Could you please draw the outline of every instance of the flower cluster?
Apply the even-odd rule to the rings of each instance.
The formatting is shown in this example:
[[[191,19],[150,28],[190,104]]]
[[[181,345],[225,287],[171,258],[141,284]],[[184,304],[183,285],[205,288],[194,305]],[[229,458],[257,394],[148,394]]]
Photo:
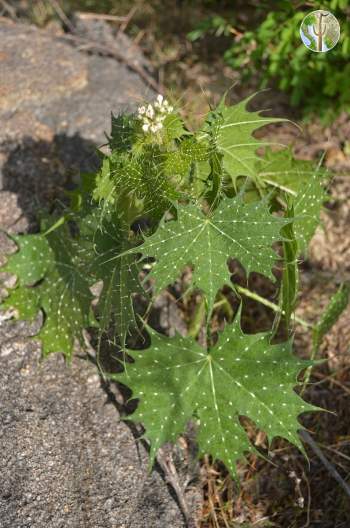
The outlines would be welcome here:
[[[138,117],[142,122],[142,130],[145,132],[150,132],[155,133],[163,128],[163,122],[167,114],[171,113],[173,111],[173,107],[169,103],[160,93],[156,99],[153,105],[148,103],[148,106],[140,106],[138,109]]]

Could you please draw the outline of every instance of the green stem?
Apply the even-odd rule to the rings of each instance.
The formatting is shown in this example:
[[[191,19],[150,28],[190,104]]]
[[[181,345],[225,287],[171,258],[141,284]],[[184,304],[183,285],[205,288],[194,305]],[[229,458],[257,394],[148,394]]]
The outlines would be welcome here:
[[[47,230],[43,233],[42,232],[42,236],[46,236],[59,227],[65,223],[66,219],[66,217],[64,216],[62,216]]]
[[[237,292],[258,302],[271,309],[277,313],[281,313],[283,316],[286,313],[277,305],[255,293],[246,288],[244,288],[235,284],[234,287]],[[294,320],[306,328],[312,328],[312,324],[302,319],[295,315]]]

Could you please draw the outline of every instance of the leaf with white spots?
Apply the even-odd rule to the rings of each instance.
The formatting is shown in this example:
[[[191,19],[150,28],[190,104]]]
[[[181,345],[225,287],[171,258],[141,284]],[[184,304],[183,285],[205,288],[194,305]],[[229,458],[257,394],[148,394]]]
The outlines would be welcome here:
[[[110,158],[110,177],[115,190],[115,196],[116,210],[120,211],[134,203],[142,206],[142,214],[151,216],[153,218],[159,218],[170,207],[171,201],[179,198],[175,183],[170,181],[164,170],[164,165],[163,158],[157,147],[151,148],[151,147],[139,156]]]
[[[80,258],[78,257],[76,245],[70,236],[67,227],[63,226],[47,235],[27,235],[20,237],[16,237],[18,252],[10,256],[4,269],[17,276],[17,287],[6,300],[6,307],[11,306],[18,310],[20,317],[33,318],[34,310],[42,309],[44,313],[44,323],[38,335],[42,342],[44,356],[54,352],[62,352],[67,358],[71,358],[75,339],[82,341],[82,330],[93,323],[91,308],[92,295],[89,288],[89,283],[83,270],[80,269]],[[40,281],[36,286],[31,286]]]
[[[230,284],[230,273],[226,262],[231,256],[240,261],[247,273],[258,272],[274,280],[272,269],[277,257],[271,245],[282,238],[279,230],[291,220],[269,214],[268,199],[246,204],[241,194],[232,199],[224,198],[216,209],[209,215],[204,214],[196,205],[177,205],[177,220],[167,221],[163,218],[156,232],[145,239],[143,244],[133,250],[146,256],[156,257],[156,262],[149,276],[155,278],[155,288],[156,294],[175,280],[186,265],[194,265],[193,284],[204,292],[207,298],[209,314],[212,309],[217,292],[225,283]]]
[[[44,278],[47,272],[54,255],[46,237],[39,235],[18,235],[11,237],[21,250],[11,255],[7,263],[2,267],[1,271],[11,273],[17,275],[20,286],[29,286],[34,284]]]
[[[19,286],[13,289],[12,288],[10,295],[1,303],[0,308],[2,310],[15,309],[17,313],[19,318],[23,320],[27,320],[31,321],[35,319],[38,314],[40,307],[39,299],[36,288],[32,287],[23,287]]]
[[[231,106],[227,106],[222,102],[215,112],[221,115],[221,120],[214,120],[215,127],[216,143],[218,151],[223,155],[223,167],[231,178],[234,186],[236,186],[236,181],[239,176],[247,176],[255,180],[256,178],[256,163],[260,159],[256,152],[258,148],[264,146],[271,145],[271,142],[262,141],[253,136],[254,132],[264,126],[269,124],[283,121],[283,119],[267,117],[261,116],[261,112],[251,112],[247,110],[247,105],[255,95],[252,95],[235,105]]]
[[[106,204],[113,204],[115,200],[115,185],[111,177],[110,170],[110,161],[107,156],[103,161],[102,166],[100,170],[97,174],[95,181],[95,187],[93,190],[93,198],[98,202],[103,202]]]
[[[256,166],[257,176],[261,181],[261,183],[278,189],[291,195],[293,199],[295,217],[295,231],[296,237],[300,251],[305,251],[320,221],[320,213],[326,197],[325,186],[328,176],[327,171],[320,167],[315,168],[314,162],[307,160],[294,159],[291,149],[286,149],[279,151],[272,151],[268,149],[264,157],[260,159]]]
[[[186,130],[185,130],[183,121],[178,114],[174,112],[167,115],[163,123],[165,140],[168,142],[170,142],[175,139],[178,139],[187,134]]]
[[[209,147],[207,143],[203,141],[199,142],[192,138],[187,138],[187,137],[181,141],[177,149],[165,154],[164,169],[165,172],[168,176],[179,175],[183,177],[189,176],[191,168],[197,163],[208,161],[209,155],[208,151]]]
[[[296,196],[314,175],[316,171],[315,166],[313,161],[307,160],[295,159],[291,148],[287,148],[282,150],[274,151],[268,148],[265,152],[264,157],[260,158],[256,166],[257,174],[258,179],[264,184],[287,192],[293,196]],[[326,173],[323,169],[316,169],[320,177]]]
[[[102,280],[103,286],[96,309],[99,325],[99,340],[108,331],[113,330],[113,335],[119,338],[120,343],[123,348],[130,328],[135,323],[132,296],[138,293],[144,293],[139,282],[139,270],[135,255],[125,253],[119,258],[115,258],[122,252],[129,249],[131,245],[119,221],[115,217],[111,223],[105,222],[100,229],[96,227],[92,217],[87,217],[84,222],[91,222],[90,228],[91,234],[87,235],[94,244],[94,251],[90,256],[90,261],[88,267],[89,273],[93,275],[97,281]]]
[[[294,226],[295,235],[301,252],[305,252],[312,237],[320,221],[320,215],[323,204],[326,200],[325,181],[325,172],[316,170],[300,190],[294,202],[294,213],[295,215]]]
[[[220,336],[217,344],[207,352],[191,338],[177,337],[170,339],[151,330],[151,347],[143,351],[128,350],[134,362],[126,365],[125,372],[111,376],[132,389],[132,398],[139,398],[139,404],[131,419],[144,425],[146,430],[145,435],[151,442],[151,455],[152,461],[158,449],[166,442],[174,442],[185,429],[189,420],[195,418],[198,422],[198,441],[200,455],[208,453],[225,463],[232,474],[236,475],[236,462],[246,454],[255,450],[239,420],[239,416],[245,416],[254,421],[258,428],[266,432],[270,441],[277,436],[285,438],[302,449],[302,445],[297,433],[301,426],[297,419],[301,413],[317,409],[303,400],[293,390],[297,383],[297,374],[310,365],[311,361],[302,361],[293,355],[291,341],[272,345],[269,334],[246,335],[242,333],[238,316],[233,325],[228,325]]]

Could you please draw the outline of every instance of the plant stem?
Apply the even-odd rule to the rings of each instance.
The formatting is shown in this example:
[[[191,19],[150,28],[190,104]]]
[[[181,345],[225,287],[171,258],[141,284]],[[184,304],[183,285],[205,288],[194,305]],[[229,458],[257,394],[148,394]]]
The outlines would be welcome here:
[[[268,307],[274,311],[283,315],[285,314],[283,310],[277,305],[269,300],[262,297],[256,293],[251,291],[248,289],[235,284],[234,287],[237,292],[258,302]],[[302,319],[297,316],[294,316],[294,320],[306,328],[312,328],[312,324]]]

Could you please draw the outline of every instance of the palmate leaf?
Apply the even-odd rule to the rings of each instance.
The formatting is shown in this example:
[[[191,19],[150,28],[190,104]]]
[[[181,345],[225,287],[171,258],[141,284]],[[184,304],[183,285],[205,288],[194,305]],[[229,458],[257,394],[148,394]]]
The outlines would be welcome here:
[[[258,177],[261,182],[280,189],[289,193],[295,197],[302,188],[313,176],[317,171],[320,177],[326,173],[323,169],[315,169],[314,161],[295,159],[291,148],[287,148],[282,150],[274,151],[270,149],[266,149],[264,157],[257,162],[256,168]]]
[[[1,305],[2,309],[15,308],[20,318],[33,320],[41,308],[46,318],[38,336],[43,344],[43,356],[53,352],[63,352],[67,358],[71,358],[75,338],[82,341],[82,329],[96,325],[91,308],[92,295],[89,288],[102,279],[103,285],[96,308],[99,329],[98,334],[100,338],[110,329],[123,347],[130,327],[134,321],[132,295],[136,293],[144,293],[138,279],[139,271],[135,255],[127,254],[115,259],[123,250],[130,248],[125,226],[116,215],[110,220],[100,219],[101,211],[90,209],[89,215],[84,212],[71,216],[79,230],[79,236],[73,238],[65,224],[46,236],[41,234],[14,237],[20,251],[12,255],[2,270],[16,275],[18,279],[16,286]]]
[[[295,225],[295,234],[299,247],[300,252],[305,252],[311,239],[314,234],[316,229],[320,222],[320,215],[323,204],[326,199],[325,181],[326,177],[325,171],[321,170],[315,170],[311,177],[305,183],[300,190],[294,201]]]
[[[181,142],[177,149],[168,153],[165,155],[164,168],[165,173],[170,176],[174,175],[189,176],[191,166],[198,162],[204,162],[208,160],[209,155],[208,151],[209,147],[207,143],[203,141],[197,141],[193,138],[184,138]]]
[[[119,336],[121,348],[124,348],[126,339],[130,328],[135,323],[132,296],[137,293],[142,293],[142,289],[138,277],[139,270],[135,258],[131,255],[124,255],[119,259],[114,259],[106,264],[101,264],[99,275],[103,278],[103,287],[97,307],[99,316],[100,336],[109,329],[114,329],[113,336]],[[115,250],[110,255],[116,254]]]
[[[6,266],[1,269],[17,276],[17,286],[9,295],[2,308],[13,307],[18,311],[19,317],[33,319],[41,307],[45,316],[43,325],[38,335],[42,343],[44,357],[53,352],[61,352],[69,359],[72,354],[75,339],[82,341],[82,330],[94,324],[91,309],[92,295],[89,288],[89,283],[84,272],[81,268],[81,262],[75,242],[71,239],[67,226],[63,226],[47,235],[26,235],[14,237],[18,247],[18,252],[10,256]]]
[[[175,139],[180,139],[183,135],[187,135],[188,133],[184,127],[184,123],[180,116],[176,113],[172,113],[167,115],[163,123],[163,131],[165,138],[165,142],[170,142]]]
[[[156,232],[145,239],[143,244],[133,250],[147,256],[156,257],[156,262],[149,276],[155,278],[155,289],[156,293],[175,281],[185,265],[194,265],[193,280],[194,285],[202,290],[206,296],[210,314],[218,290],[226,283],[230,283],[230,275],[227,263],[228,257],[233,257],[240,261],[248,274],[253,271],[261,273],[274,280],[272,269],[276,259],[276,254],[270,245],[281,239],[280,229],[292,220],[270,215],[267,199],[247,204],[243,201],[243,194],[239,195],[232,199],[223,199],[216,210],[209,216],[204,214],[199,208],[193,205],[177,205],[177,220],[169,221],[162,220]]]
[[[259,147],[271,145],[271,142],[261,141],[253,136],[253,132],[266,125],[273,123],[284,121],[283,119],[277,118],[265,117],[261,116],[261,112],[250,112],[246,109],[248,104],[255,95],[252,95],[235,105],[226,107],[222,101],[216,112],[220,113],[222,117],[221,122],[215,121],[215,127],[216,143],[218,151],[223,155],[223,168],[231,178],[235,188],[238,176],[247,176],[256,181],[256,163],[260,159],[256,152]]]
[[[125,152],[131,149],[134,141],[135,141],[135,116],[131,114],[120,114],[116,116],[112,114],[111,121],[111,134],[109,138],[108,138],[111,151]]]
[[[302,449],[297,432],[301,427],[297,419],[299,414],[317,409],[303,400],[294,392],[298,373],[309,365],[311,361],[301,361],[292,354],[291,342],[271,345],[269,334],[244,335],[240,329],[239,316],[232,325],[228,325],[220,336],[217,344],[208,352],[201,347],[191,338],[176,337],[171,339],[151,331],[152,346],[146,351],[127,351],[136,362],[127,365],[125,372],[111,376],[132,389],[132,398],[139,399],[138,408],[130,419],[144,424],[146,430],[145,435],[151,442],[151,459],[164,442],[174,442],[185,429],[189,420],[195,417],[198,421],[198,440],[200,455],[207,453],[224,462],[232,474],[236,475],[236,461],[254,449],[239,421],[239,416],[245,416],[254,421],[258,428],[266,432],[270,441],[277,436],[285,438]]]
[[[12,273],[18,277],[18,284],[21,286],[30,286],[43,279],[51,265],[54,255],[53,251],[45,236],[31,234],[26,236],[18,235],[12,237],[20,250],[10,256],[8,262],[0,269],[4,272]]]
[[[99,202],[111,203],[112,205],[115,201],[115,185],[113,179],[111,178],[110,161],[107,156],[103,161],[101,168],[97,174],[95,182],[95,187],[93,190],[92,195],[95,200]]]
[[[293,201],[295,217],[295,234],[300,251],[305,251],[312,237],[319,222],[321,209],[326,197],[325,186],[328,176],[327,171],[321,167],[315,167],[314,161],[294,159],[291,149],[286,149],[278,151],[272,151],[268,149],[265,154],[256,165],[257,176],[261,183],[267,185],[275,187],[293,197]]]
[[[170,181],[164,170],[164,165],[160,162],[162,158],[158,150],[153,152],[151,148],[148,152],[137,157],[135,156],[125,159],[121,161],[117,159],[110,162],[110,172],[116,191],[116,209],[119,210],[125,207],[125,202],[131,203],[138,202],[142,204],[142,214],[156,218],[160,218],[165,211],[169,208],[172,200],[176,200],[179,196],[175,184]]]
[[[5,310],[13,308],[18,312],[18,317],[23,320],[33,321],[38,314],[40,307],[39,299],[35,288],[31,287],[25,287],[17,286],[16,288],[12,289],[10,295],[1,303],[0,308],[1,310]]]
[[[130,328],[134,323],[134,314],[132,296],[138,293],[144,293],[139,281],[139,269],[135,255],[126,253],[119,258],[114,258],[131,247],[125,227],[115,215],[110,222],[105,222],[100,227],[98,218],[91,215],[84,219],[84,224],[81,228],[81,232],[88,246],[93,244],[93,249],[90,250],[90,259],[87,269],[96,281],[102,280],[103,285],[96,309],[99,323],[99,339],[108,331],[113,329],[113,335],[119,337],[120,345],[124,348],[126,338]]]

